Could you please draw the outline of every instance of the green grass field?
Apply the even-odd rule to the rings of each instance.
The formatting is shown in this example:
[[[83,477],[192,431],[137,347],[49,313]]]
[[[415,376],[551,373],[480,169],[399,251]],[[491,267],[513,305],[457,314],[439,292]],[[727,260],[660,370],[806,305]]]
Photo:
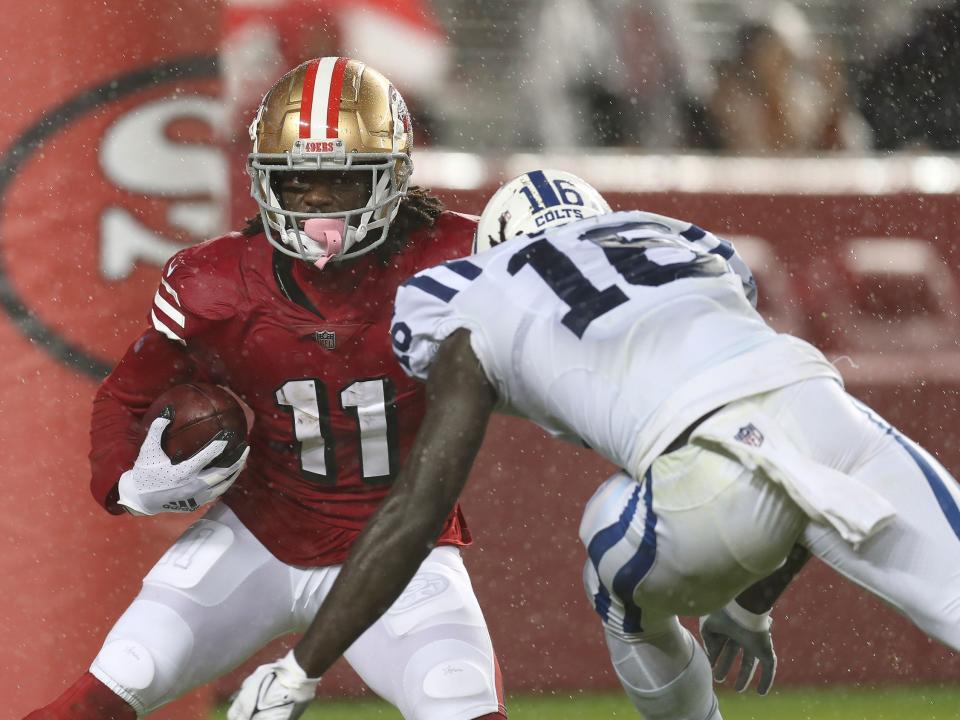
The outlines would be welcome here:
[[[724,720],[960,720],[960,682],[957,687],[914,687],[799,689],[776,691],[766,698],[725,692],[719,697]],[[599,720],[607,718],[637,718],[638,714],[622,695],[567,695],[511,697],[508,708],[511,720]],[[304,716],[302,720],[401,720],[400,716],[392,707],[377,701],[317,701]],[[214,720],[225,720],[225,710],[220,710]]]

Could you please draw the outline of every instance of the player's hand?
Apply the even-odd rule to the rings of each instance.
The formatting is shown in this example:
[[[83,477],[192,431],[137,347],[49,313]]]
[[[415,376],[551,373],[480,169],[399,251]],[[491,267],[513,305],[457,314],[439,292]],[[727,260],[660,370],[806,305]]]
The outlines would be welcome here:
[[[285,657],[273,663],[260,666],[244,680],[227,713],[228,720],[297,720],[315,696],[319,679],[308,678],[297,662],[291,649]]]
[[[222,453],[230,437],[228,432],[221,432],[194,455],[174,465],[161,447],[161,435],[172,420],[172,408],[166,408],[151,425],[133,468],[122,474],[118,485],[119,503],[135,515],[153,515],[163,512],[189,512],[216,499],[228,489],[236,479],[245,464],[250,447],[245,449],[239,460],[228,468],[204,467]]]
[[[700,623],[701,636],[717,682],[724,682],[738,656],[741,657],[740,669],[734,687],[740,693],[747,689],[759,664],[760,674],[757,690],[760,695],[766,695],[772,686],[776,671],[777,661],[770,632],[772,621],[769,614],[758,615],[745,610],[733,601],[723,608],[701,618]]]

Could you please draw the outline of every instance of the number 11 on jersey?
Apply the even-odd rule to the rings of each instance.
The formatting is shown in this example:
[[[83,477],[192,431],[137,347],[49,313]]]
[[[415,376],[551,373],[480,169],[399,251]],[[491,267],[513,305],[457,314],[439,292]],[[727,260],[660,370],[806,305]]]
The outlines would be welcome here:
[[[339,409],[354,418],[355,436],[351,439],[359,445],[362,481],[367,484],[381,484],[391,482],[398,469],[398,457],[394,393],[392,384],[387,377],[353,381],[339,392]],[[331,424],[326,388],[320,379],[310,378],[287,381],[276,393],[276,400],[279,405],[291,408],[302,474],[311,481],[325,485],[334,485],[338,481],[334,450],[336,443],[352,440],[346,437],[335,437]]]

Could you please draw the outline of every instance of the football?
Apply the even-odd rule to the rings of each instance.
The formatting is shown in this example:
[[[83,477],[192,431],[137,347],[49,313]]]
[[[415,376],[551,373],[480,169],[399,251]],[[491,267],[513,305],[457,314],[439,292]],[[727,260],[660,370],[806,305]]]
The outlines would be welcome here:
[[[157,398],[149,407],[141,422],[144,435],[153,421],[160,415],[164,407],[171,406],[175,415],[161,437],[161,447],[175,465],[190,457],[202,448],[221,431],[226,430],[234,433],[223,452],[208,465],[219,467],[228,467],[238,460],[245,447],[248,429],[244,409],[240,403],[230,392],[216,385],[200,383],[188,383],[172,387]]]

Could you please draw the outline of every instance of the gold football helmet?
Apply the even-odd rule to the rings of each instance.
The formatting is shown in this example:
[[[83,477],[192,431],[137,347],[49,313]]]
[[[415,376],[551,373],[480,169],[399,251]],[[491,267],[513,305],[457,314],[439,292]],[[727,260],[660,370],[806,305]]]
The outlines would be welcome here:
[[[252,179],[251,194],[259,206],[267,240],[281,252],[321,266],[328,260],[339,260],[363,255],[383,243],[408,187],[411,171],[412,123],[403,98],[385,77],[360,61],[343,57],[324,57],[305,62],[282,77],[265,96],[250,130],[254,150],[248,157],[247,169]],[[283,208],[271,182],[276,172],[351,171],[372,174],[371,194],[365,206],[334,212],[294,212]],[[333,220],[342,230],[342,239],[333,249],[304,232],[305,223],[313,219]]]

